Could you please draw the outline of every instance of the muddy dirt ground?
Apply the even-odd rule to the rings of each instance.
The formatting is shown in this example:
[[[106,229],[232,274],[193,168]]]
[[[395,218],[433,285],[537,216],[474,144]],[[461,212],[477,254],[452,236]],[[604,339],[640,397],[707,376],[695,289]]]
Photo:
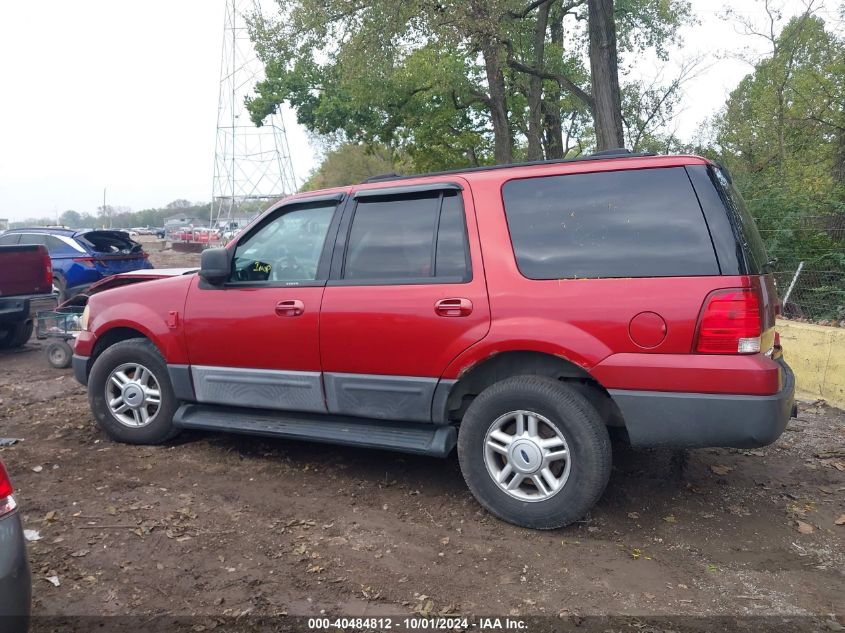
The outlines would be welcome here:
[[[30,543],[36,615],[176,614],[214,616],[250,614],[355,615],[466,613],[502,615],[615,614],[650,615],[842,614],[845,591],[845,526],[835,524],[845,512],[845,412],[806,402],[777,444],[761,450],[636,451],[615,444],[613,476],[604,496],[588,519],[566,529],[544,532],[519,529],[492,518],[474,501],[463,482],[455,456],[442,460],[347,448],[219,434],[186,433],[163,447],[140,447],[115,444],[94,426],[84,390],[67,370],[51,370],[43,355],[43,345],[34,339],[20,351],[0,354],[0,437],[22,438],[0,453],[13,478],[26,529],[38,530],[41,539]],[[147,246],[157,266],[189,266],[199,258]]]

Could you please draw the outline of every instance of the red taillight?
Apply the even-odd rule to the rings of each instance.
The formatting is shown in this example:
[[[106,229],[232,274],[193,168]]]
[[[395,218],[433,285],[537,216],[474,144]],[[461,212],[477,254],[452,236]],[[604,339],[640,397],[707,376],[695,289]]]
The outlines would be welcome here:
[[[13,492],[13,488],[9,479],[6,471],[2,463],[0,461],[0,500],[4,499],[7,497],[11,496]]]
[[[51,287],[53,282],[53,275],[51,259],[46,252],[43,256],[43,263],[45,272],[44,277],[45,287]]]
[[[696,347],[697,353],[716,354],[731,354],[756,353],[760,351],[762,329],[760,301],[757,293],[750,289],[727,289],[712,292],[707,298],[699,320]]]
[[[16,509],[16,504],[15,500],[12,496],[13,490],[12,486],[2,462],[0,462],[0,517],[10,513]]]
[[[73,259],[73,261],[81,264],[87,267],[94,268],[96,260],[94,257],[78,257]]]

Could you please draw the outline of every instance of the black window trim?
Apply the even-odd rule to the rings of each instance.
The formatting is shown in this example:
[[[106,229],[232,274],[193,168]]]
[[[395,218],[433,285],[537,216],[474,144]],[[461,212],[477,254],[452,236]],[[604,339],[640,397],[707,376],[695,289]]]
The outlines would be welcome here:
[[[705,211],[700,202],[698,194],[687,169],[690,165],[648,165],[650,166],[624,169],[625,168],[590,171],[579,171],[516,177],[507,179],[501,183],[499,191],[511,248],[511,254],[514,259],[514,263],[521,277],[527,280],[540,282],[551,281],[565,281],[582,279],[575,277],[545,278],[537,278],[531,277],[524,273],[516,256],[516,248],[514,243],[507,212],[505,197],[505,187],[512,182],[543,178],[562,177],[578,175],[611,173],[679,168],[683,170],[688,181],[697,207],[701,213],[704,224],[708,231],[708,235],[718,273],[714,275],[683,275],[691,277],[722,276],[722,265],[710,230]],[[589,277],[583,279],[594,280],[611,279],[627,279],[628,277],[619,276]],[[636,277],[635,279],[656,278],[654,277]]]
[[[466,206],[462,195],[463,187],[457,183],[447,182],[405,187],[394,187],[364,190],[354,194],[346,201],[331,263],[331,271],[326,285],[340,287],[353,286],[443,285],[448,284],[467,284],[473,281],[473,268],[469,240]],[[352,225],[359,201],[361,197],[409,196],[420,193],[440,192],[438,209],[431,255],[435,258],[444,196],[445,191],[455,191],[460,204],[462,220],[463,241],[466,265],[466,275],[460,276],[436,277],[436,263],[432,263],[432,276],[418,277],[355,279],[344,279],[347,252]],[[361,196],[357,193],[370,194]]]
[[[386,187],[369,189],[364,189],[356,191],[353,196],[356,200],[369,197],[397,196],[440,191],[462,191],[463,187],[459,184],[454,182],[446,182],[442,183],[428,183],[419,185]]]
[[[233,281],[229,280],[221,286],[212,286],[201,281],[200,287],[206,289],[276,288],[294,288],[317,287],[325,286],[328,279],[333,248],[346,199],[345,194],[337,193],[293,199],[273,209],[251,227],[249,231],[239,238],[230,251],[230,269],[234,264],[235,252],[239,244],[253,236],[268,224],[289,213],[310,206],[335,201],[335,208],[326,235],[324,244],[318,262],[316,279],[312,280],[270,281]]]

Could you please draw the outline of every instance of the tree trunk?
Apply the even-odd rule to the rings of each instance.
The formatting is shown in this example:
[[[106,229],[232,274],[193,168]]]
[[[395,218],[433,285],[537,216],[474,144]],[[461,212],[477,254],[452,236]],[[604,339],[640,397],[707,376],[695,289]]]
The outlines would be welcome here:
[[[589,14],[590,65],[591,69],[592,95],[595,101],[594,116],[598,152],[624,146],[624,135],[621,108],[621,94],[619,84],[615,17],[613,11],[613,0],[588,0]]]
[[[545,98],[541,104],[544,115],[544,122],[547,159],[560,159],[564,157],[565,151],[563,143],[563,129],[560,104],[562,92],[559,83],[547,83],[548,87],[545,94]],[[562,10],[557,10],[552,15],[549,26],[550,36],[550,42],[563,50],[563,20],[564,16]]]
[[[532,73],[529,80],[529,90],[528,97],[529,115],[527,141],[528,139],[527,157],[528,161],[543,160],[543,150],[542,137],[543,133],[542,120],[542,103],[543,81],[541,76]],[[534,57],[533,66],[542,73],[545,63],[545,37],[548,24],[551,0],[548,0],[538,7],[536,21],[534,29]]]
[[[482,50],[489,89],[488,103],[490,111],[494,135],[494,159],[497,164],[507,164],[512,162],[512,137],[507,113],[506,90],[504,75],[501,66],[500,49],[497,43],[489,40],[482,45]]]
[[[845,127],[838,127],[836,137],[836,144],[834,152],[834,165],[833,176],[835,184],[841,186],[845,186]]]

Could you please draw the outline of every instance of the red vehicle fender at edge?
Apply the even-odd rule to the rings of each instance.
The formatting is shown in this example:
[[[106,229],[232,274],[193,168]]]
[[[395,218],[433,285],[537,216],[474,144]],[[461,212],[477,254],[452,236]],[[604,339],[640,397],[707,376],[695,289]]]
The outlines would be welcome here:
[[[88,328],[95,339],[101,339],[108,331],[118,328],[128,328],[138,331],[152,341],[168,364],[188,364],[188,356],[183,334],[182,321],[188,289],[194,275],[183,275],[110,290],[93,296],[89,300],[90,318]],[[169,325],[171,312],[178,312],[178,326],[174,328]],[[78,340],[77,353],[89,356],[90,350],[81,349],[88,346]]]

